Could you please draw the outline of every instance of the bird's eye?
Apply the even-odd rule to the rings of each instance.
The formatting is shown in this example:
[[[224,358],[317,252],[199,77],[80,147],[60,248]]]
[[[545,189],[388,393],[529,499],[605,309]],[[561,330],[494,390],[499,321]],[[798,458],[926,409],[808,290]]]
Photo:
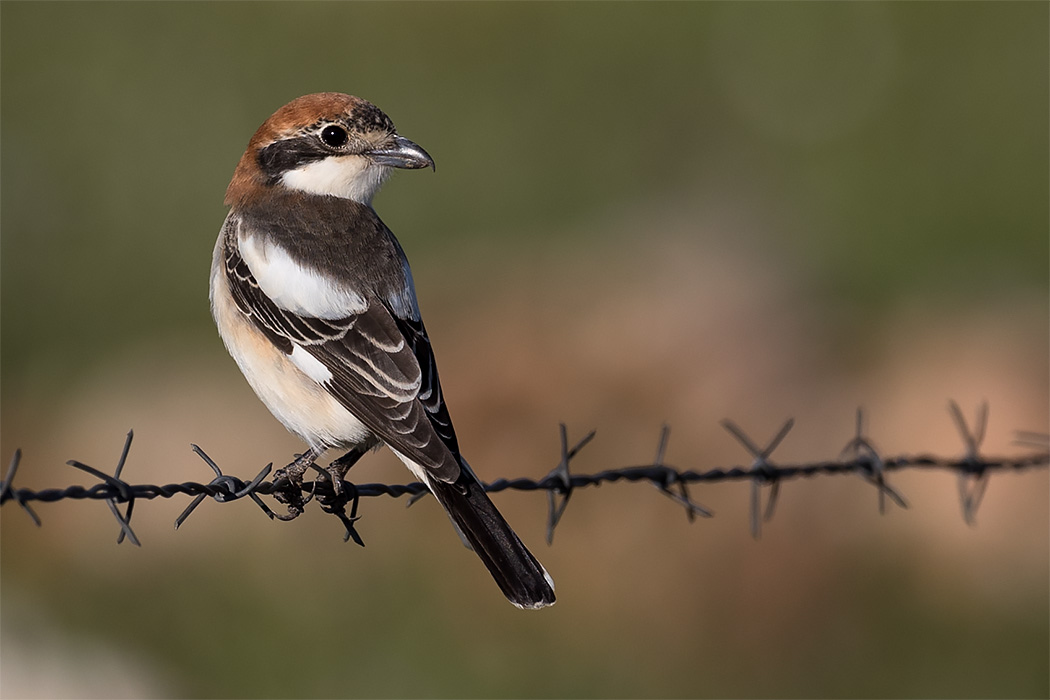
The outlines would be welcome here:
[[[341,127],[333,125],[329,125],[322,130],[320,136],[321,140],[329,147],[337,148],[345,145],[348,139],[348,135],[345,129]]]

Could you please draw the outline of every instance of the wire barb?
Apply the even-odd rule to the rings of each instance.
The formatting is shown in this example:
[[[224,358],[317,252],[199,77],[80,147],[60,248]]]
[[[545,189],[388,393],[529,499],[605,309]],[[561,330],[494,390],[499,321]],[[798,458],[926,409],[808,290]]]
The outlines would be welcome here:
[[[680,478],[679,472],[665,465],[665,456],[671,428],[665,423],[662,427],[656,454],[653,464],[654,468],[663,470],[663,478],[659,480],[655,479],[651,481],[652,485],[669,498],[685,508],[687,518],[690,523],[694,522],[697,515],[708,518],[713,517],[713,513],[709,509],[691,500],[687,482]],[[674,485],[678,485],[678,493],[673,492],[670,488]]]
[[[315,488],[319,481],[324,481],[327,489],[316,495],[322,511],[336,516],[341,522],[345,529],[343,540],[345,543],[351,539],[361,547],[365,546],[363,539],[357,531],[353,524],[362,517],[357,514],[360,498],[357,488],[353,483],[344,481],[342,485],[337,485],[332,474],[328,471],[314,465],[321,477],[314,482]],[[351,504],[351,511],[349,515],[345,512],[347,504]]]
[[[1024,446],[1046,450],[1050,450],[1050,434],[1033,431],[1016,431],[1013,443],[1017,445]]]
[[[25,497],[20,493],[16,493],[12,491],[12,485],[20,463],[21,457],[21,449],[16,449],[13,456],[5,477],[0,483],[0,503],[6,502],[7,500],[14,499],[19,505],[31,518],[38,528],[41,526],[42,522],[35,512],[28,504]]]
[[[176,531],[196,509],[206,497],[210,496],[220,503],[232,502],[248,495],[271,520],[278,517],[259,497],[257,492],[272,469],[272,463],[265,466],[250,482],[246,483],[235,477],[225,475],[217,464],[197,444],[191,444],[191,448],[215,473],[216,477],[206,485],[189,484],[198,488],[199,492],[175,520],[174,527]]]
[[[126,537],[134,546],[142,546],[130,525],[130,520],[133,510],[135,497],[128,483],[120,479],[120,475],[126,462],[134,435],[133,430],[129,430],[119,460],[112,477],[94,468],[75,460],[69,460],[67,464],[90,474],[100,479],[116,491],[116,495],[105,499],[109,509],[120,525],[121,529],[117,539],[118,544],[122,543]],[[127,510],[122,514],[118,507],[118,503],[127,503]]]
[[[840,453],[840,461],[852,455],[852,459],[868,467],[860,473],[870,483],[876,486],[878,493],[878,508],[881,515],[885,515],[885,500],[888,495],[902,509],[907,509],[907,504],[903,497],[886,482],[885,471],[885,463],[869,439],[864,435],[864,415],[863,408],[858,407],[856,415],[855,434]]]
[[[769,458],[793,427],[794,419],[790,417],[764,449],[759,449],[755,444],[738,426],[728,419],[722,421],[722,425],[754,458],[751,469],[753,476],[751,483],[750,514],[751,534],[756,541],[761,535],[761,522],[767,522],[772,519],[779,494],[780,473]],[[761,489],[762,485],[770,485],[770,491],[766,505],[761,518],[758,516],[761,509]]]
[[[553,541],[554,531],[565,511],[574,488],[569,468],[569,464],[572,459],[597,433],[593,430],[589,433],[570,450],[568,446],[567,425],[559,423],[560,433],[561,459],[558,465],[541,482],[548,484],[547,493],[548,515],[546,529],[546,540],[549,546]]]
[[[964,443],[965,453],[963,465],[966,468],[958,473],[957,484],[964,521],[971,526],[976,526],[976,512],[984,496],[988,483],[986,467],[979,454],[980,447],[984,439],[988,420],[988,404],[986,400],[978,405],[974,430],[970,430],[959,406],[954,400],[949,400],[949,411]]]

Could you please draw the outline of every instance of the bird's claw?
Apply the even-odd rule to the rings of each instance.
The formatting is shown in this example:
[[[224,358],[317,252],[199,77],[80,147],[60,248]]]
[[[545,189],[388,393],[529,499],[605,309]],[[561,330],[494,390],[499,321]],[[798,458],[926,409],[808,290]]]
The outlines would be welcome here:
[[[306,469],[314,465],[314,461],[318,454],[312,449],[300,455],[291,463],[285,467],[276,471],[274,475],[274,484],[273,497],[279,502],[288,506],[288,515],[274,515],[279,519],[285,521],[292,520],[302,514],[305,506],[315,496],[313,491],[304,499],[303,494],[303,479]]]

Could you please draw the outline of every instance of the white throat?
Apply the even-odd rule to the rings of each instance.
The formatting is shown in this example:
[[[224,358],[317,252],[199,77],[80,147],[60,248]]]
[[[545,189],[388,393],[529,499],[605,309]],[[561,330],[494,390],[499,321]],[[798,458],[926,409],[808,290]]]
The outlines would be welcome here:
[[[283,173],[280,181],[288,188],[314,194],[334,196],[353,200],[369,206],[375,194],[389,175],[390,168],[372,162],[364,156],[356,155],[332,156]]]

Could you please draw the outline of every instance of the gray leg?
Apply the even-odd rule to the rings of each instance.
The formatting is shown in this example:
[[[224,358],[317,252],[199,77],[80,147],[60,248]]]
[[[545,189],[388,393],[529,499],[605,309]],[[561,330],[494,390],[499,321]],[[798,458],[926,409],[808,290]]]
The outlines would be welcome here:
[[[294,484],[298,486],[302,483],[304,473],[309,466],[315,462],[318,457],[325,451],[325,448],[312,447],[300,455],[291,463],[282,469],[278,470],[274,476],[275,480],[286,478]]]
[[[348,470],[367,452],[367,448],[354,448],[335,460],[331,462],[327,470],[332,480],[333,490],[339,495],[342,491],[342,482]]]

